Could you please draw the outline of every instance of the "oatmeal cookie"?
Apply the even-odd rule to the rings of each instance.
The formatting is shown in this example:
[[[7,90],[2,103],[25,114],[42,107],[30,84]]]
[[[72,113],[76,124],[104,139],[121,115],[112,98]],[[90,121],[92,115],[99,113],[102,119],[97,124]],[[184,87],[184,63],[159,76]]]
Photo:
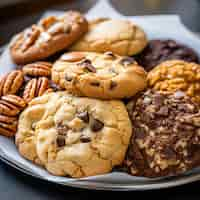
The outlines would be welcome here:
[[[74,42],[80,38],[88,29],[88,24],[85,18],[78,12],[72,11],[68,11],[63,15],[58,17],[52,16],[47,17],[43,19],[37,24],[35,24],[30,27],[26,29],[15,37],[11,43],[10,48],[10,52],[13,59],[15,63],[20,64],[24,64],[39,60],[44,59],[55,53],[59,51],[67,48]]]
[[[143,68],[138,65],[132,57],[123,56],[118,56],[110,52],[103,53],[85,52],[71,52],[63,55],[54,65],[52,69],[52,80],[61,87],[74,94],[81,96],[96,97],[96,98],[107,99],[119,98],[130,97],[137,93],[145,88],[146,84],[146,73]]]
[[[104,19],[100,19],[92,21],[89,25],[89,29],[88,33],[72,46],[71,51],[85,51],[102,52],[111,51],[119,55],[126,56],[134,55],[142,51],[147,44],[147,40],[146,36],[144,32],[140,27],[129,21],[105,18]]]
[[[133,134],[126,157],[125,162],[124,162],[127,169],[130,174],[138,176],[157,177],[163,176],[176,175],[184,172],[200,165],[200,113],[198,104],[193,103],[190,98],[180,91],[173,93],[162,93],[157,91],[149,90],[142,94],[141,94],[139,98],[132,100],[128,105],[129,114],[133,124]]]

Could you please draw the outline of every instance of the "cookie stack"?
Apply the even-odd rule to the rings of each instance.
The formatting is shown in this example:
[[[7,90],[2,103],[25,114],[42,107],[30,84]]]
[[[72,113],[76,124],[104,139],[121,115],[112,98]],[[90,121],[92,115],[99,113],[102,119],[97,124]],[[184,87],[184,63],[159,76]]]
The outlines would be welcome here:
[[[89,22],[79,13],[72,10],[59,17],[52,16],[44,18],[37,24],[33,25],[17,35],[13,40],[10,46],[10,52],[14,62],[21,66],[21,70],[16,70],[2,77],[0,81],[1,98],[0,103],[0,134],[8,136],[15,136],[16,144],[21,155],[27,159],[45,168],[51,173],[59,176],[80,177],[91,176],[111,172],[114,167],[120,166],[123,171],[133,175],[140,176],[155,177],[179,174],[200,165],[199,151],[200,137],[200,118],[199,107],[200,99],[199,95],[200,87],[198,57],[193,50],[183,45],[171,40],[148,41],[144,32],[140,27],[129,21],[112,19],[97,19]],[[53,59],[53,63],[48,62]]]

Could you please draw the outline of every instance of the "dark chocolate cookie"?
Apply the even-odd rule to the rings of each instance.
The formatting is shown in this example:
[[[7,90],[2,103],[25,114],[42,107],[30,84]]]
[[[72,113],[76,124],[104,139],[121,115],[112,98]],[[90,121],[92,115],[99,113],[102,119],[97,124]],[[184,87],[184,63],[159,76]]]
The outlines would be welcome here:
[[[151,40],[145,49],[137,56],[136,57],[137,62],[147,70],[145,71],[149,71],[157,65],[164,61],[176,59],[183,60],[190,62],[194,62],[199,63],[199,61],[198,56],[194,50],[186,46],[187,45],[180,44],[173,40]]]
[[[200,153],[200,118],[199,107],[188,98],[184,93],[179,91],[173,94],[156,92],[152,90],[149,90],[144,93],[136,100],[131,101],[128,105],[129,114],[133,124],[133,133],[125,161],[125,166],[128,172],[129,173],[136,176],[157,177],[175,175],[182,173],[199,165],[200,163],[200,157],[198,156]]]

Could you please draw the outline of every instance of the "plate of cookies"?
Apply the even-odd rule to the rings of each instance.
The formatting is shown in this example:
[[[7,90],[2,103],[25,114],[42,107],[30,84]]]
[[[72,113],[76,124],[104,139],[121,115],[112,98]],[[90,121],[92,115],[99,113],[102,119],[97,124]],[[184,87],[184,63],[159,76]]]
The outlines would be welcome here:
[[[56,12],[52,11],[46,13],[42,19],[14,36],[0,57],[0,132],[0,159],[21,171],[35,177],[58,184],[82,188],[108,190],[148,190],[172,187],[200,180],[200,59],[200,39],[184,27],[178,16],[123,16],[115,11],[107,1],[99,1],[85,16],[77,11]]]

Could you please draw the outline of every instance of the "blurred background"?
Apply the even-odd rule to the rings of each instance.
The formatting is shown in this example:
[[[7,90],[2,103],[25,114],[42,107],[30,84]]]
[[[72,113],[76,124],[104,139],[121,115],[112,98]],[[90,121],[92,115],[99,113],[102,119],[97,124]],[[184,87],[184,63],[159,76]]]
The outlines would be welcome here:
[[[41,16],[43,12],[50,9],[61,10],[76,9],[84,13],[88,11],[98,0],[0,0],[0,47],[8,42],[12,35],[20,31],[27,26],[37,21]],[[176,14],[180,15],[183,22],[189,29],[195,32],[200,32],[200,24],[198,20],[200,19],[200,0],[110,0],[114,8],[124,15],[140,15],[163,14]]]

